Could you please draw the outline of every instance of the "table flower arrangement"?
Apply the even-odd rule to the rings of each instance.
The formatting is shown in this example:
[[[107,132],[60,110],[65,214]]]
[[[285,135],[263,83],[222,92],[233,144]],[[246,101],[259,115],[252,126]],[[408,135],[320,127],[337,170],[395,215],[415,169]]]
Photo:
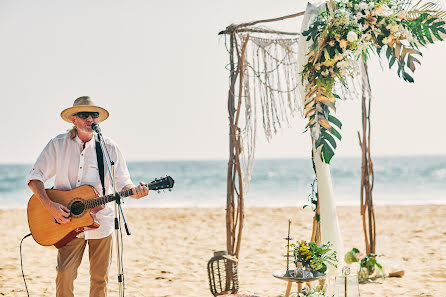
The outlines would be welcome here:
[[[325,163],[329,163],[334,154],[336,147],[336,138],[341,141],[341,135],[338,131],[343,124],[330,112],[336,112],[336,100],[342,98],[333,92],[335,83],[341,83],[346,87],[346,79],[348,75],[352,76],[358,72],[358,60],[362,58],[365,64],[371,53],[375,52],[379,55],[384,52],[390,67],[397,66],[397,75],[407,82],[414,82],[413,76],[407,71],[415,72],[416,64],[420,64],[419,56],[423,55],[418,48],[442,39],[446,36],[446,28],[445,24],[446,12],[435,3],[409,0],[332,0],[327,2],[327,8],[319,13],[310,25],[308,29],[302,32],[303,38],[311,42],[306,62],[301,73],[302,82],[306,89],[304,101],[304,114],[308,121],[307,127],[311,128],[311,133],[316,142],[316,148],[322,145],[321,156]]]
[[[371,253],[367,255],[365,253],[361,253],[357,248],[353,248],[353,249],[345,254],[344,260],[346,264],[350,264],[355,262],[359,262],[360,266],[360,270],[358,273],[358,278],[360,281],[364,281],[368,279],[373,276],[376,272],[376,267],[380,270],[382,275],[384,275],[383,269],[382,265],[378,262],[376,258],[382,256],[375,254]]]
[[[336,251],[331,249],[332,244],[329,242],[320,246],[318,246],[315,242],[297,241],[296,243],[291,245],[292,250],[293,254],[294,262],[297,268],[300,268],[300,264],[303,269],[309,270],[313,272],[318,272],[324,274],[327,269],[327,264],[337,267]]]

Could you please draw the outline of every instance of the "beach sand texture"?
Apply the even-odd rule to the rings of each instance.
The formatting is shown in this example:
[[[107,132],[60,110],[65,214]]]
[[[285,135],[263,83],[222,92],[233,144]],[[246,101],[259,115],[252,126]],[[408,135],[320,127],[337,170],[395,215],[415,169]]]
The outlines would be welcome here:
[[[206,266],[214,251],[225,249],[225,209],[181,208],[166,209],[125,209],[126,217],[132,232],[131,236],[124,235],[124,259],[126,296],[212,296],[209,287]],[[406,273],[403,278],[388,278],[360,285],[361,296],[446,296],[446,231],[445,227],[446,205],[425,205],[421,206],[376,206],[375,211],[377,224],[378,246],[384,249],[376,251],[387,256],[383,261],[401,261]],[[284,253],[288,219],[292,219],[291,236],[295,239],[310,239],[312,210],[297,208],[250,208],[246,210],[245,221],[239,267],[240,292],[264,296],[280,296],[285,293],[286,283],[271,276],[272,272],[285,269]],[[20,269],[19,246],[20,240],[28,231],[25,209],[0,210],[0,237],[2,250],[0,254],[0,296],[26,296]],[[50,247],[42,247],[35,243],[32,238],[26,238],[22,247],[24,268],[30,296],[55,296],[56,257],[57,249]],[[346,250],[356,247],[364,251],[362,223],[358,207],[338,207],[339,220]],[[85,253],[75,284],[75,296],[88,296],[89,285],[88,262],[88,253]],[[116,254],[114,254],[110,277],[109,296],[117,296],[116,267]],[[297,291],[294,284],[292,292]]]

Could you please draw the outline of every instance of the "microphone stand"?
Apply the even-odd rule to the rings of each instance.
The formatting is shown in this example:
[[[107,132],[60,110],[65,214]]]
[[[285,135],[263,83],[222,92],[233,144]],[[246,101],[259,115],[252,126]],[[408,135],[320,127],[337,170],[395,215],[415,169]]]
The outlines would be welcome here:
[[[119,296],[124,297],[124,278],[123,257],[122,255],[123,245],[121,223],[120,219],[122,218],[123,220],[127,235],[131,235],[130,230],[125,219],[124,213],[121,206],[121,198],[119,192],[116,191],[115,172],[114,173],[115,165],[114,161],[111,161],[110,156],[106,147],[98,124],[93,123],[97,125],[92,125],[92,129],[97,133],[103,154],[105,157],[105,163],[107,167],[108,173],[113,186],[113,194],[115,198],[114,210],[115,218],[114,222],[115,228],[115,233],[117,256],[118,274]],[[107,195],[104,192],[103,195]]]

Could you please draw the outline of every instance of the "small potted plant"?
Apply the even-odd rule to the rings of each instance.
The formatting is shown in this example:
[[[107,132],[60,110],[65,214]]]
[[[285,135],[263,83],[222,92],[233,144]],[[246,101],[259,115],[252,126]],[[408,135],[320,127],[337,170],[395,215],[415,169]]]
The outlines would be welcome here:
[[[314,242],[298,241],[290,246],[293,248],[293,254],[294,262],[296,266],[295,277],[306,278],[311,278],[316,277],[322,275],[326,272],[327,268],[327,264],[337,267],[336,251],[333,251],[331,248],[332,244],[329,242],[320,246],[319,246]]]

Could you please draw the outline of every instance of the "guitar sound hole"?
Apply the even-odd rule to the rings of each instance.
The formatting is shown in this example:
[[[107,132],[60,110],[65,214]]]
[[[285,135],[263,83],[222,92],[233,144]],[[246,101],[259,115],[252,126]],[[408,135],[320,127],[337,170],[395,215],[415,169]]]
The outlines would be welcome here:
[[[82,214],[85,208],[84,204],[80,201],[76,201],[71,205],[71,209],[70,210],[73,215],[78,215]]]

